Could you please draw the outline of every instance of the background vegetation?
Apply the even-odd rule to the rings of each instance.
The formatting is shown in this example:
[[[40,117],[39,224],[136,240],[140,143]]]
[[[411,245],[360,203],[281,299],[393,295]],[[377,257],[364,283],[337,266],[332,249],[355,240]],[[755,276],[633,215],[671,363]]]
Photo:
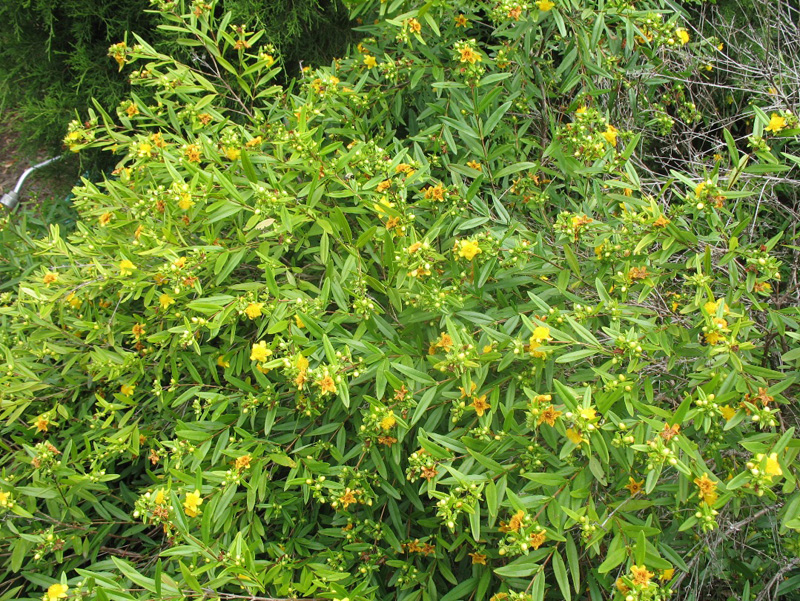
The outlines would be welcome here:
[[[152,12],[149,0],[123,0],[115,2],[99,0],[6,0],[0,7],[0,109],[17,111],[27,147],[33,152],[44,145],[54,153],[59,151],[66,126],[78,113],[84,114],[94,97],[106,106],[115,106],[129,94],[130,87],[126,80],[118,75],[118,65],[108,59],[108,47],[135,32],[161,50],[187,61],[191,61],[191,51],[157,28],[160,21]],[[352,36],[346,10],[338,0],[223,0],[215,4],[217,14],[231,12],[235,23],[250,29],[265,30],[270,40],[280,51],[282,71],[280,80],[295,76],[302,60],[308,65],[325,64],[344,50]]]
[[[710,8],[687,15],[661,3],[365,1],[348,7],[360,39],[341,58],[279,86],[280,56],[273,42],[205,3],[160,1],[158,7],[175,53],[133,35],[108,50],[133,87],[116,107],[97,103],[69,125],[64,141],[73,151],[107,151],[116,163],[113,173],[75,188],[76,224],[30,224],[18,214],[4,217],[0,314],[2,454],[0,492],[1,597],[30,599],[471,599],[765,600],[794,595],[800,586],[797,453],[798,300],[796,226],[797,119],[788,60],[779,80],[758,67],[781,56],[748,41]],[[769,19],[791,18],[792,10],[775,4]]]

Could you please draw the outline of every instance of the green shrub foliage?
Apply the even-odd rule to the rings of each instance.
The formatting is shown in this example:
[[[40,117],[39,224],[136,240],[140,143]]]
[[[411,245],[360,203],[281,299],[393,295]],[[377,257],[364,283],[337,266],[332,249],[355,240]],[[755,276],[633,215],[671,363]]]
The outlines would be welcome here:
[[[78,110],[83,115],[94,97],[106,106],[114,106],[129,95],[131,86],[117,75],[117,65],[107,59],[108,47],[136,31],[157,48],[189,62],[193,59],[190,48],[179,46],[172,37],[157,29],[159,18],[151,12],[150,0],[125,0],[110,2],[102,0],[4,0],[0,5],[0,99],[3,108],[16,110],[21,118],[20,126],[27,142],[34,147],[43,144],[58,147],[67,124]],[[343,52],[352,35],[346,10],[338,0],[224,0],[217,5],[216,13],[231,12],[235,23],[250,29],[265,29],[270,40],[281,52],[285,74],[295,74],[301,62],[315,65],[328,62],[334,56]],[[186,1],[187,10],[204,3]]]
[[[779,213],[765,221],[756,213],[796,164],[797,118],[787,109],[748,108],[749,131],[737,137],[722,127],[703,133],[709,156],[665,147],[654,103],[688,114],[700,132],[705,116],[692,114],[690,81],[683,97],[669,94],[685,66],[708,61],[718,46],[687,31],[677,15],[656,4],[578,1],[419,2],[354,3],[351,16],[362,21],[362,43],[328,68],[306,69],[291,87],[275,85],[279,58],[267,38],[212,17],[213,7],[197,3],[184,15],[173,1],[160,4],[169,31],[199,58],[186,64],[158,52],[142,39],[111,48],[137,91],[112,111],[97,107],[71,125],[65,141],[74,151],[95,147],[114,153],[119,163],[111,176],[75,189],[80,221],[69,235],[53,225],[45,239],[7,246],[36,248],[36,268],[18,261],[24,280],[0,298],[2,460],[0,543],[5,598],[197,599],[606,599],[656,601],[671,598],[764,598],[798,588],[795,377],[800,359],[792,247]],[[5,235],[25,236],[12,216]]]

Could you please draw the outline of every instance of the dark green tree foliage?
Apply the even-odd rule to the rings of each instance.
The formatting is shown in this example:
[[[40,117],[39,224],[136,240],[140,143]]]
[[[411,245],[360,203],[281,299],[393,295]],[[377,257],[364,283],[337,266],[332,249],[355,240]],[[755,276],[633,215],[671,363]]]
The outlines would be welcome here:
[[[93,98],[108,106],[114,106],[126,97],[129,87],[124,78],[118,76],[116,63],[107,56],[109,45],[124,40],[133,31],[164,52],[173,52],[178,49],[160,33],[147,0],[2,0],[0,8],[0,108],[18,111],[24,137],[32,151],[44,144],[58,150],[68,122],[77,112],[83,114]],[[281,51],[287,75],[297,74],[299,63],[316,65],[325,63],[344,49],[351,36],[347,14],[338,0],[228,0],[217,7],[220,12],[233,12],[234,21],[252,29],[265,29],[269,40]]]

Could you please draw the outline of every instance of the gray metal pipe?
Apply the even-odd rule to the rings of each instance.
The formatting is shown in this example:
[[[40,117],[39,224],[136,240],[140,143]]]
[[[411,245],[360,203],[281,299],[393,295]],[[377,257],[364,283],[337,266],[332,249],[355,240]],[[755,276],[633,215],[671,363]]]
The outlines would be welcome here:
[[[13,210],[18,204],[20,191],[27,177],[36,170],[62,159],[65,155],[61,155],[42,162],[27,169],[22,174],[13,190],[3,195],[0,199],[0,204],[9,210]]]

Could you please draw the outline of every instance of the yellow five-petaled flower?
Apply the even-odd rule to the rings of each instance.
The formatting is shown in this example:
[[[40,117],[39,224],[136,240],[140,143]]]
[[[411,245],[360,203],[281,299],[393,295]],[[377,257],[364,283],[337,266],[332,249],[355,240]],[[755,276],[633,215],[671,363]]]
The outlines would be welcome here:
[[[487,394],[486,396],[485,394],[479,397],[474,397],[472,405],[476,412],[477,416],[483,416],[486,410],[491,409],[491,405],[486,401]]]
[[[469,240],[463,240],[458,243],[458,248],[457,252],[458,256],[465,258],[470,261],[473,260],[476,255],[482,252],[479,246],[476,242]]]
[[[765,130],[770,132],[777,133],[786,127],[787,123],[785,117],[782,116],[776,113],[772,113],[770,120]]]
[[[186,515],[190,517],[196,517],[199,512],[199,507],[203,501],[201,494],[198,489],[193,492],[186,493],[186,498],[183,505]]]
[[[642,565],[642,566],[633,565],[631,568],[631,573],[634,584],[642,586],[646,586],[650,583],[650,579],[655,575],[647,570],[646,566]]]
[[[609,124],[607,127],[606,131],[602,134],[606,141],[613,146],[616,146],[617,142],[617,129],[613,126]]]
[[[631,496],[634,496],[642,491],[644,480],[640,481],[636,481],[634,477],[629,477],[629,484],[625,486],[629,491]]]
[[[466,46],[460,49],[460,62],[464,63],[469,62],[470,64],[474,64],[482,60],[481,55],[469,46]]]
[[[255,361],[264,362],[267,358],[272,352],[267,346],[266,341],[259,341],[261,342],[252,345],[250,359]]]
[[[69,589],[68,585],[64,585],[59,583],[55,583],[48,588],[46,593],[43,597],[44,601],[57,601],[60,599],[67,597],[67,593]]]
[[[717,484],[707,476],[709,475],[705,473],[702,477],[694,479],[694,483],[698,486],[700,496],[703,502],[709,505],[713,505],[716,501],[718,496],[716,490]]]
[[[335,394],[337,391],[335,382],[330,375],[326,375],[320,380],[315,383],[319,386],[322,393],[331,393]]]
[[[248,318],[252,320],[262,315],[263,303],[249,303],[244,311]]]
[[[124,259],[119,263],[120,275],[125,276],[130,275],[136,267],[130,260]]]

